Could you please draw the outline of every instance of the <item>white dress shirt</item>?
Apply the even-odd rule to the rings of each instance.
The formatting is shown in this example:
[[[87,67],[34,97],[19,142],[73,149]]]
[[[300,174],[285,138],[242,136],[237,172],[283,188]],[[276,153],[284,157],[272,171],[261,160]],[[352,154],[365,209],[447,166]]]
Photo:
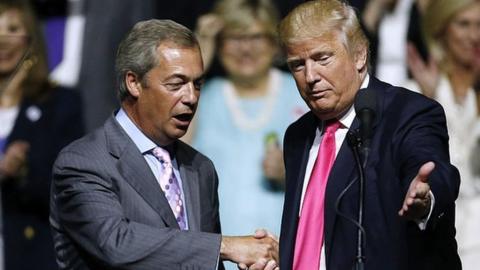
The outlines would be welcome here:
[[[305,194],[318,153],[321,141],[323,137],[323,124],[322,125],[322,130],[317,129],[315,138],[309,152],[309,156],[307,164],[301,198],[299,216],[300,216]],[[356,115],[355,110],[353,104],[344,115],[339,119],[338,119],[341,124],[340,128],[336,131],[335,136],[335,158],[337,156],[341,146],[354,120]],[[433,210],[434,203],[435,203],[434,197],[432,192],[430,192],[431,200],[431,206],[430,211],[428,215],[424,220],[415,221],[421,230],[425,230],[428,221]],[[319,270],[326,270],[325,253],[325,244],[323,244],[321,251],[321,257]],[[361,88],[367,88],[370,79],[368,73],[361,85]]]

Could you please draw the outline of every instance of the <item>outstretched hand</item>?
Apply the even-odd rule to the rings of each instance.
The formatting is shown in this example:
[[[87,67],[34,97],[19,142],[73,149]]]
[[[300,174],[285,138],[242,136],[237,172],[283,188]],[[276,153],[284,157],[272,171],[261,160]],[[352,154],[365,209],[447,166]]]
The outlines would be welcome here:
[[[410,184],[409,188],[405,197],[402,208],[398,212],[399,216],[403,217],[409,220],[416,220],[424,218],[429,212],[431,204],[430,189],[429,181],[429,177],[435,167],[434,163],[430,161],[422,165],[417,174],[413,179]]]

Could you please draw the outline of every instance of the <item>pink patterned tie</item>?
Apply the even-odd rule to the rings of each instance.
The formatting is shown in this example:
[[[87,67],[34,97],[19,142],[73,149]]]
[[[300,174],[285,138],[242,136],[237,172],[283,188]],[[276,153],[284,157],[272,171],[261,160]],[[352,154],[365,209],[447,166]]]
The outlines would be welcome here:
[[[324,205],[325,191],[329,174],[335,159],[335,133],[341,124],[336,120],[326,122],[326,127],[319,149],[318,155],[309,181],[304,200],[297,231],[293,266],[293,270],[318,270],[320,262],[321,248],[323,244],[324,220]]]
[[[162,174],[160,176],[159,182],[162,189],[175,216],[177,222],[181,230],[187,230],[186,221],[184,207],[184,202],[182,201],[181,190],[179,183],[173,172],[173,169],[170,156],[168,152],[164,149],[159,147],[155,147],[152,151],[153,155],[162,163],[164,169]]]

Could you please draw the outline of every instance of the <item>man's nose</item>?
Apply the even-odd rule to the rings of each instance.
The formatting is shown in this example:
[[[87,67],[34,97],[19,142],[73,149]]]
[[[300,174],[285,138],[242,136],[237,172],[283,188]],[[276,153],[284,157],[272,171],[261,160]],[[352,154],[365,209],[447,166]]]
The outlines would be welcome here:
[[[186,86],[186,87],[183,94],[183,99],[182,101],[187,104],[196,104],[198,101],[199,93],[198,88],[197,90],[194,82],[189,82]]]
[[[319,75],[316,71],[315,68],[315,62],[312,60],[308,59],[305,63],[305,75],[306,81],[309,85],[310,84],[314,83],[319,80]]]

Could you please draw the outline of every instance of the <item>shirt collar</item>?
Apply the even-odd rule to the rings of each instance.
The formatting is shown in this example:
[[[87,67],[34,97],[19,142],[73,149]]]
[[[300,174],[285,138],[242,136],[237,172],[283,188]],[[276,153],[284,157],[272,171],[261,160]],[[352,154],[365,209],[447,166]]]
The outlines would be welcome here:
[[[158,146],[154,142],[147,137],[133,122],[121,107],[115,117],[119,124],[124,129],[127,134],[133,141],[142,154],[144,154]]]

